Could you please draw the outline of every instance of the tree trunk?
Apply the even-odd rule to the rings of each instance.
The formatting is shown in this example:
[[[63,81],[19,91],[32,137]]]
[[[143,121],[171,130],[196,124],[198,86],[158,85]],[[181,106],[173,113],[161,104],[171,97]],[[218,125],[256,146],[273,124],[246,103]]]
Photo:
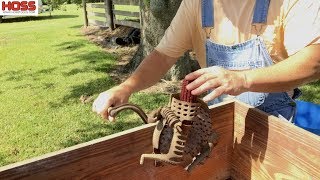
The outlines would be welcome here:
[[[133,70],[137,68],[140,63],[158,44],[162,38],[166,30],[169,26],[179,7],[182,0],[141,0],[140,9],[141,7],[141,44],[136,54],[132,60],[129,64],[127,68]],[[177,61],[177,62],[168,72],[164,78],[168,80],[176,80],[183,79],[185,75],[199,68],[198,63],[190,58],[189,51]]]

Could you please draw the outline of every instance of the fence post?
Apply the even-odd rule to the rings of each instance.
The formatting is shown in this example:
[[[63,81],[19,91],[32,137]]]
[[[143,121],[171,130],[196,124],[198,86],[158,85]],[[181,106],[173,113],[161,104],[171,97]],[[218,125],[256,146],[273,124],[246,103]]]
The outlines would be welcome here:
[[[105,0],[105,12],[107,24],[110,29],[111,27],[111,30],[114,30],[113,12],[112,5],[112,0]]]
[[[86,5],[86,0],[82,0],[82,2],[84,13],[84,26],[87,27],[88,25],[88,19]]]

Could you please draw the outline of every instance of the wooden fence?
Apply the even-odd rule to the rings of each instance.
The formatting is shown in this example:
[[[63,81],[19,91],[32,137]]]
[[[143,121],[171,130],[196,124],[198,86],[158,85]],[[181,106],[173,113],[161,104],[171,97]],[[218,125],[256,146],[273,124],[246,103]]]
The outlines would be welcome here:
[[[131,6],[139,6],[140,4],[139,0],[104,0],[104,3],[86,3],[85,0],[83,1],[84,17],[84,25],[86,26],[90,25],[94,25],[102,27],[108,27],[112,29],[112,30],[118,25],[122,25],[131,27],[140,28],[140,12],[131,11],[130,5]],[[117,8],[118,5],[126,5],[124,6],[120,6],[123,8]]]

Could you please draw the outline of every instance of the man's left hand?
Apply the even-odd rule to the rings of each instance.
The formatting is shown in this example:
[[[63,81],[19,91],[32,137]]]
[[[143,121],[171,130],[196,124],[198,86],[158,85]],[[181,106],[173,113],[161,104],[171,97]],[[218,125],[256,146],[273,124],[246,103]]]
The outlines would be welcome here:
[[[200,69],[187,75],[185,78],[186,79],[193,82],[188,85],[186,89],[191,90],[192,95],[199,95],[208,91],[209,89],[213,91],[207,95],[203,99],[203,101],[208,102],[223,94],[238,95],[246,91],[246,77],[244,72],[238,71],[232,71],[216,66],[212,66],[212,67]]]

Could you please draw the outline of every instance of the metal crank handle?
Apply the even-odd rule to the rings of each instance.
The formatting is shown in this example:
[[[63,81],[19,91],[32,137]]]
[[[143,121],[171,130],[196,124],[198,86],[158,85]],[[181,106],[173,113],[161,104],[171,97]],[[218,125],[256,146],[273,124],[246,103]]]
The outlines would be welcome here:
[[[109,115],[113,117],[117,116],[118,113],[124,110],[130,109],[131,110],[137,113],[146,125],[147,123],[148,125],[148,117],[141,108],[134,104],[126,103],[115,107],[111,107],[111,109],[109,111]]]

